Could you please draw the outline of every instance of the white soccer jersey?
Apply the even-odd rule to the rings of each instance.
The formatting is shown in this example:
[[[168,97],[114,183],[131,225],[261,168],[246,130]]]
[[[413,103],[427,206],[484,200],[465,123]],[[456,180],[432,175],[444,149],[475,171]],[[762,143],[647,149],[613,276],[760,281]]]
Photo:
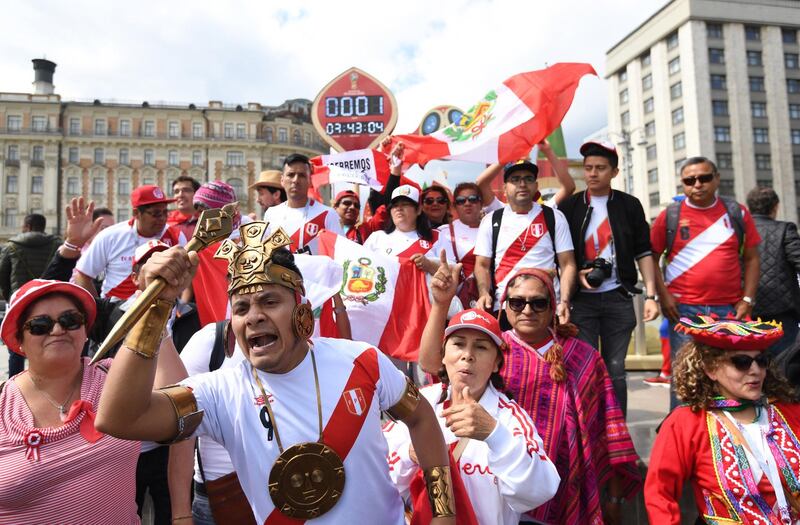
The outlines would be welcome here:
[[[507,204],[503,209],[502,219],[496,247],[495,262],[495,276],[496,282],[495,299],[497,307],[508,282],[513,275],[522,268],[538,268],[548,270],[555,269],[555,254],[573,250],[569,227],[563,213],[555,208],[555,252],[540,203],[534,203],[532,209],[526,214],[515,213]],[[476,256],[492,257],[492,222],[493,214],[488,214],[481,222],[474,252]],[[558,283],[556,279],[556,290],[558,294]]]
[[[438,257],[439,252],[443,247],[440,243],[440,232],[437,230],[433,230],[433,242],[420,238],[416,230],[408,232],[402,232],[396,229],[388,234],[385,231],[379,230],[372,233],[363,245],[367,248],[384,255],[396,256],[399,259],[406,259],[417,253],[424,255],[429,258]]]
[[[338,215],[334,209],[313,200],[309,199],[306,206],[301,208],[292,208],[285,202],[267,209],[263,220],[269,223],[268,232],[275,231],[278,227],[282,227],[292,240],[291,251],[295,252],[310,242],[323,229],[334,232],[338,235],[344,235]]]
[[[543,443],[530,418],[518,404],[499,392],[490,384],[478,402],[498,423],[485,441],[470,439],[458,461],[461,476],[477,519],[480,524],[515,525],[519,523],[521,514],[533,509],[546,502],[554,496],[561,481],[555,467],[545,453]],[[420,467],[409,458],[410,437],[406,426],[389,422],[384,427],[384,434],[389,444],[388,462],[392,479],[404,497],[408,496],[410,483]],[[420,391],[434,408],[446,442],[452,444],[460,440],[447,427],[440,413],[450,402],[439,403],[443,385],[435,384],[424,388]]]
[[[400,525],[404,523],[402,501],[390,479],[386,462],[387,446],[381,431],[381,411],[390,408],[399,400],[406,388],[406,379],[382,352],[364,343],[338,339],[318,338],[313,344],[320,384],[324,433],[323,441],[343,456],[346,481],[341,498],[329,512],[314,520],[314,524],[373,523],[378,515],[382,523]],[[276,510],[268,492],[269,473],[280,452],[274,437],[264,425],[266,411],[260,390],[253,379],[251,365],[246,361],[233,368],[188,378],[181,383],[193,389],[199,407],[205,414],[196,434],[210,437],[224,446],[228,452],[258,523],[262,523]],[[285,374],[258,373],[271,406],[284,448],[303,442],[316,442],[319,438],[317,402],[310,351],[298,366]],[[354,441],[348,453],[343,454],[338,444]]]
[[[603,196],[589,196],[592,211],[590,221],[586,229],[584,250],[585,260],[590,261],[598,258],[602,258],[612,263],[613,268],[610,277],[606,278],[597,288],[592,289],[580,288],[581,292],[590,293],[599,293],[609,291],[619,287],[620,283],[617,277],[617,268],[614,253],[614,242],[608,215],[607,206],[609,195]]]
[[[128,299],[137,289],[131,277],[133,259],[136,248],[152,240],[159,240],[171,246],[181,244],[180,231],[167,225],[162,232],[153,237],[144,237],[138,234],[137,223],[133,222],[119,222],[99,232],[92,242],[87,250],[82,253],[76,265],[76,270],[87,277],[94,278],[105,272],[102,289],[100,293],[101,297],[114,297],[124,300]]]
[[[462,262],[464,275],[468,277],[473,274],[475,263],[475,257],[474,250],[478,234],[479,227],[472,227],[468,226],[459,220],[454,220],[452,224],[455,237],[451,235],[450,225],[446,224],[439,227],[440,235],[439,242],[441,246],[445,251],[448,262],[453,263]],[[456,254],[453,249],[453,239],[455,240]]]

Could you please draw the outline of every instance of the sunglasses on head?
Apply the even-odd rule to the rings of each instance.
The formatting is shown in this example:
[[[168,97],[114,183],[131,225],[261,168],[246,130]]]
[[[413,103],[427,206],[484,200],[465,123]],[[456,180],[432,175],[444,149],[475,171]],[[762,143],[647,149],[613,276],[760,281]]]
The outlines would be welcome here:
[[[762,353],[755,357],[743,354],[737,354],[729,357],[729,361],[738,371],[745,372],[749,370],[754,362],[762,369],[764,369],[768,367],[771,361],[770,354]]]
[[[545,297],[537,297],[529,299],[514,297],[509,297],[506,301],[508,307],[513,311],[518,313],[523,311],[528,304],[534,312],[540,313],[545,311],[549,308],[550,302],[549,298]]]
[[[444,197],[427,197],[422,201],[427,205],[431,205],[435,203],[442,205],[444,205],[448,203],[448,199]]]
[[[690,186],[694,186],[698,180],[703,184],[711,182],[714,178],[714,174],[704,174],[697,176],[690,176],[682,179],[683,184]]]
[[[354,206],[356,209],[360,209],[360,203],[356,201],[348,200],[342,200],[339,204],[347,207]]]
[[[477,195],[470,195],[468,196],[460,196],[455,198],[455,203],[458,205],[463,205],[468,202],[474,204],[481,202],[481,197]]]
[[[56,320],[47,315],[36,316],[24,323],[23,328],[33,335],[39,336],[49,334],[57,322],[64,330],[71,331],[76,330],[85,324],[85,318],[80,312],[74,311],[62,313]]]

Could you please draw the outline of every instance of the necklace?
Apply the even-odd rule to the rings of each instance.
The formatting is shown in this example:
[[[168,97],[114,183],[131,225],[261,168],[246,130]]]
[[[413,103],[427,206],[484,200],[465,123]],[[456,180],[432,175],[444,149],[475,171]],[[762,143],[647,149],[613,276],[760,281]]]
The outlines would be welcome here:
[[[730,399],[723,396],[715,396],[709,403],[709,408],[718,409],[727,412],[739,412],[754,406],[755,414],[753,421],[754,422],[758,421],[764,404],[764,398],[755,401],[751,400],[742,400]]]
[[[310,349],[316,391],[319,431],[318,442],[304,442],[298,443],[284,450],[275,417],[271,405],[255,367],[252,367],[252,375],[262,394],[280,454],[271,469],[268,484],[269,494],[275,507],[286,516],[299,519],[310,519],[318,517],[330,510],[338,502],[344,487],[345,475],[343,462],[333,449],[321,442],[323,434],[321,396],[314,350]]]
[[[38,386],[31,373],[29,372],[28,376],[32,385],[37,392],[41,393],[50,404],[59,411],[59,416],[62,422],[66,420],[67,414],[67,405],[74,395],[76,390],[81,383],[83,372],[83,362],[81,365],[81,370],[79,376],[79,381],[74,385],[72,390],[63,403],[59,404],[53,400],[49,394]]]

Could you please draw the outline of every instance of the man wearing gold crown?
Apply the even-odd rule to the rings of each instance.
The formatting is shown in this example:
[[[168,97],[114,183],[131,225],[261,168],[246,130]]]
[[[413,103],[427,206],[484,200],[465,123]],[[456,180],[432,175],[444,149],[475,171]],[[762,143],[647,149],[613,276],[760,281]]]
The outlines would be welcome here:
[[[454,523],[454,505],[447,451],[432,408],[383,353],[365,343],[336,339],[310,339],[314,322],[310,305],[304,296],[303,279],[286,247],[291,241],[281,228],[262,241],[267,223],[255,222],[240,227],[242,246],[226,239],[215,255],[229,261],[232,328],[247,359],[237,367],[189,378],[180,385],[152,391],[157,351],[172,303],[189,281],[197,256],[178,248],[155,254],[141,271],[148,283],[157,276],[167,281],[167,287],[128,334],[108,378],[96,420],[97,429],[117,437],[172,442],[198,434],[211,437],[227,449],[258,523],[273,524],[321,523],[404,523],[403,504],[388,475],[387,446],[381,434],[381,410],[408,425],[418,462],[424,471],[435,523]]]

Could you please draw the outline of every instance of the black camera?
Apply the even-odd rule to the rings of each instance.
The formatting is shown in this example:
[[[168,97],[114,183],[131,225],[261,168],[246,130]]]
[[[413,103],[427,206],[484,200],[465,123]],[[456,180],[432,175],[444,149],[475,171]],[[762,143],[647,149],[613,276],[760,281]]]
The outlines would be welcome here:
[[[611,262],[603,258],[597,258],[590,261],[586,261],[583,265],[583,269],[591,269],[589,273],[586,276],[586,280],[591,287],[595,288],[601,285],[605,279],[611,277],[613,266]]]

